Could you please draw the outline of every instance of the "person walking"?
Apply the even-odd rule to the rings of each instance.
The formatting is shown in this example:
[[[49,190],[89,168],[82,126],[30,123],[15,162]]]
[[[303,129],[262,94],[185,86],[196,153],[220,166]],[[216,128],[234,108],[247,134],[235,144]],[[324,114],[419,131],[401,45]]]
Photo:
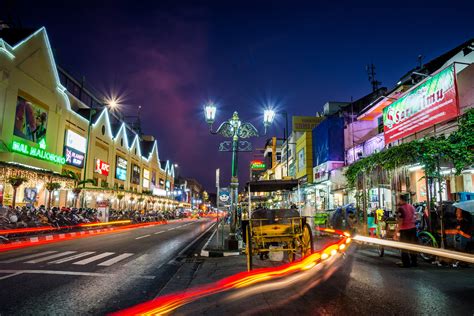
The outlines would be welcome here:
[[[408,243],[417,243],[416,228],[415,222],[416,220],[416,210],[412,205],[408,203],[408,199],[407,195],[399,195],[399,199],[397,213],[398,223],[398,227],[400,235],[400,241]],[[398,263],[399,266],[407,268],[408,267],[417,267],[417,254],[406,250],[401,250],[401,259],[402,261]]]

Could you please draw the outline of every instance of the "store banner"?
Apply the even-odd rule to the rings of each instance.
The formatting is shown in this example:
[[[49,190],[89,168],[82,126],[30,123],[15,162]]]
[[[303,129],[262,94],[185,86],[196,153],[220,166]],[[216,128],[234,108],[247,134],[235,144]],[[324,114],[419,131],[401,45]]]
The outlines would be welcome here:
[[[107,176],[108,176],[110,169],[110,164],[107,163],[99,159],[96,159],[95,172],[102,175]]]
[[[390,143],[418,132],[436,124],[455,118],[459,115],[459,109],[457,99],[457,94],[454,65],[452,65],[432,77],[422,84],[410,91],[403,97],[394,102],[383,110],[384,135],[386,144]]]
[[[64,146],[64,149],[65,163],[79,168],[83,168],[85,156],[85,154],[78,151],[77,150],[67,146]]]
[[[324,118],[325,117],[307,116],[293,116],[292,119],[292,130],[295,132],[299,132],[312,131],[314,127],[316,127]]]

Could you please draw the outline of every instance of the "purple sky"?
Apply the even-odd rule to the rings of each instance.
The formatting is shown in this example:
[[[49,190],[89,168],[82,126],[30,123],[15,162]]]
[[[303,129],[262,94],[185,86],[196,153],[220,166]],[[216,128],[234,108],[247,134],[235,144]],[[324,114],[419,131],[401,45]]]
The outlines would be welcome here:
[[[358,7],[342,2],[329,6],[321,6],[310,0],[307,4],[288,1],[210,1],[204,2],[158,1],[149,7],[134,7],[118,1],[107,1],[100,5],[85,1],[59,4],[49,1],[38,1],[36,9],[27,1],[5,1],[10,7],[0,8],[0,19],[2,11],[26,27],[46,26],[59,64],[78,78],[85,76],[87,82],[102,91],[120,90],[126,94],[126,112],[134,112],[138,105],[142,106],[143,132],[157,136],[161,159],[170,159],[180,165],[179,174],[196,178],[213,192],[215,168],[221,168],[221,183],[228,183],[230,175],[230,154],[216,151],[221,138],[209,135],[203,119],[202,104],[210,98],[219,103],[218,122],[229,118],[236,109],[244,120],[249,120],[261,128],[263,104],[270,100],[293,115],[314,115],[327,100],[344,101],[369,93],[371,88],[365,71],[365,65],[372,62],[377,66],[377,77],[385,86],[392,87],[404,73],[416,65],[418,55],[422,53],[427,61],[474,36],[472,25],[473,1],[458,1],[455,9],[448,1],[410,2],[411,7],[404,7],[402,3],[393,3],[397,8],[384,7],[378,2],[358,2]],[[241,183],[249,177],[247,165],[253,154],[241,154],[240,159]],[[280,117],[270,132],[282,135],[283,121]],[[262,147],[264,137],[254,141],[254,148]]]

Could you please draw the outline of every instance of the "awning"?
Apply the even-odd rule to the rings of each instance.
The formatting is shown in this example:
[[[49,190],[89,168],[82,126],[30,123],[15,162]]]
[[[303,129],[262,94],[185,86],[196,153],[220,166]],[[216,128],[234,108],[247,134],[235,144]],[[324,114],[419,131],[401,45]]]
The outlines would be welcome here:
[[[250,192],[272,192],[282,190],[291,190],[298,186],[298,180],[263,180],[261,181],[252,181],[246,183],[245,189],[248,190],[250,184]]]

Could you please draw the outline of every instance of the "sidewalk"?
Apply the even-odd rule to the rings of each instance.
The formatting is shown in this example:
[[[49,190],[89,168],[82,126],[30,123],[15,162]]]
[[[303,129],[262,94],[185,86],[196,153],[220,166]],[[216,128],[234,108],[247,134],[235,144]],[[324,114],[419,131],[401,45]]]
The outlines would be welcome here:
[[[218,225],[213,230],[212,234],[205,244],[201,251],[200,255],[204,257],[219,257],[236,256],[240,255],[240,250],[230,250],[226,249],[225,245],[226,243],[226,239],[229,235],[230,231],[230,225],[226,223],[221,219]]]

